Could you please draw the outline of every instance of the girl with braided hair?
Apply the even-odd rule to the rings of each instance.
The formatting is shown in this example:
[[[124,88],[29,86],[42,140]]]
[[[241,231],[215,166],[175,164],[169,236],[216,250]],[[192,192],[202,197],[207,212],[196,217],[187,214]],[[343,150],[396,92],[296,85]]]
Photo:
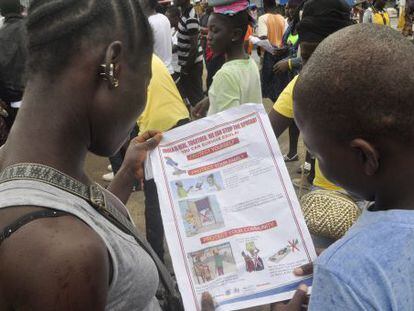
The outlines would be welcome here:
[[[148,132],[132,142],[120,170],[107,191],[93,184],[84,171],[85,158],[88,152],[107,157],[112,155],[123,145],[138,117],[144,109],[148,84],[151,74],[152,37],[150,27],[136,0],[32,0],[27,19],[28,63],[28,79],[22,106],[9,137],[0,154],[0,176],[9,178],[0,180],[0,310],[160,310],[160,305],[155,297],[159,281],[157,269],[149,253],[130,235],[120,229],[100,213],[98,207],[106,206],[126,218],[128,213],[123,203],[127,201],[134,178],[142,178],[142,165],[147,151],[155,147],[161,139],[160,133]]]

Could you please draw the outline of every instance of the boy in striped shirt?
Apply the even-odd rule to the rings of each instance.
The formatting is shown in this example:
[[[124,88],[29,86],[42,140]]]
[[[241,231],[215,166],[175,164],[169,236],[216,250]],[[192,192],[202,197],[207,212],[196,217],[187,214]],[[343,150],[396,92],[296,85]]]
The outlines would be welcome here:
[[[199,20],[193,7],[190,3],[190,0],[177,0],[176,3],[182,10],[182,14],[178,26],[178,62],[180,70],[180,79],[178,84],[182,97],[188,100],[192,106],[199,102],[203,97],[203,85],[202,81],[203,67],[203,60],[202,49],[200,41],[200,27]]]

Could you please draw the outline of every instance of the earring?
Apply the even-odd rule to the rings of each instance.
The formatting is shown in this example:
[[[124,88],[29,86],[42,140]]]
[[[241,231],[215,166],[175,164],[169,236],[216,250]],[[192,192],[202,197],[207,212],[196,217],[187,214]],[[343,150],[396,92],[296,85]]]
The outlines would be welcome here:
[[[109,81],[110,87],[111,88],[115,88],[119,87],[119,80],[115,78],[114,71],[114,65],[115,64],[111,63],[108,68],[106,64],[101,64],[100,67],[102,71],[98,74],[101,76],[103,80],[108,81]]]

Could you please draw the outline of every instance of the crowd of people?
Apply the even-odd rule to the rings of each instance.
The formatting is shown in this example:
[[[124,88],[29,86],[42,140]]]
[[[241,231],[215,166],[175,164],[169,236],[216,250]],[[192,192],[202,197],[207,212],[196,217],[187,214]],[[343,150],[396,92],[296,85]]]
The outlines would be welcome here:
[[[0,13],[4,18],[0,31],[0,219],[0,310],[183,310],[172,274],[165,268],[164,234],[156,184],[147,171],[146,154],[159,144],[165,131],[246,103],[263,103],[264,99],[272,101],[269,118],[276,137],[289,130],[289,150],[284,157],[285,162],[299,161],[298,142],[301,133],[307,150],[302,170],[311,186],[305,203],[313,193],[340,218],[328,217],[333,222],[343,223],[344,214],[332,200],[337,195],[346,198],[359,210],[351,228],[347,227],[342,237],[324,235],[307,219],[315,245],[324,250],[314,264],[296,268],[293,273],[300,275],[315,273],[311,298],[302,284],[291,301],[272,305],[270,310],[412,310],[414,302],[411,259],[413,250],[414,220],[412,191],[410,186],[413,131],[414,65],[413,24],[414,0],[401,1],[397,24],[388,12],[391,4],[384,0],[370,0],[353,3],[343,0],[289,0],[283,7],[274,0],[264,0],[262,9],[247,0],[210,1],[195,4],[188,0],[176,0],[173,5],[151,0],[65,0],[43,1],[0,0]],[[85,173],[84,164],[88,151],[110,159],[112,173],[104,178],[111,182],[106,189],[93,182]],[[137,231],[125,206],[133,190],[142,188],[145,196],[146,239]],[[202,298],[202,311],[215,310],[213,298],[206,292]]]

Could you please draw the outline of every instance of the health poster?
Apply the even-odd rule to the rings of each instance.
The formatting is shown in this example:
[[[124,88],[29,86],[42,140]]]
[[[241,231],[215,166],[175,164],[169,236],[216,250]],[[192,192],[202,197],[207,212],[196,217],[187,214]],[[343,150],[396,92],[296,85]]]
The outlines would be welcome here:
[[[268,117],[262,105],[247,104],[188,124],[165,133],[162,142],[150,155],[152,170],[157,186],[165,233],[177,280],[186,311],[199,310],[202,292],[209,292],[214,298],[218,311],[236,310],[275,302],[291,298],[296,288],[302,282],[310,285],[311,277],[299,278],[293,275],[294,268],[312,261],[317,257],[277,141],[272,130]]]

